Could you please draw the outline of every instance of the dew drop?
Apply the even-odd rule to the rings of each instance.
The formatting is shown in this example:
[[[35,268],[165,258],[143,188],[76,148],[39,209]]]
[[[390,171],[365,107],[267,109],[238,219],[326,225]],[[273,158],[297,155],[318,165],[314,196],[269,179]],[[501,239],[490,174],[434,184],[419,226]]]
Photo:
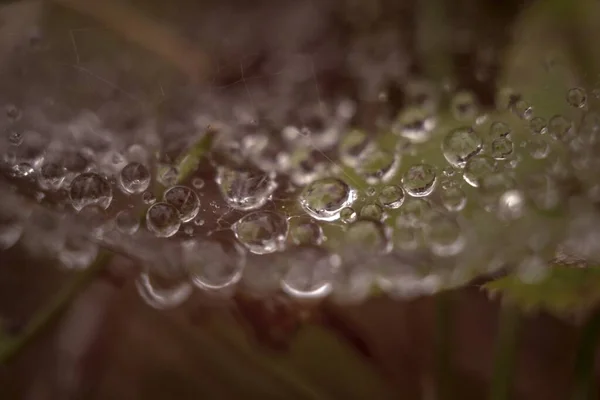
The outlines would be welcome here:
[[[514,103],[513,110],[520,118],[521,118],[525,120],[531,120],[533,117],[533,109],[531,105],[527,102],[523,100],[518,100]]]
[[[291,227],[290,235],[294,244],[299,245],[320,245],[323,241],[323,232],[322,228],[318,224],[313,221],[305,221]]]
[[[572,122],[565,117],[561,115],[555,115],[549,120],[548,125],[548,131],[551,136],[559,140],[564,140],[571,135],[573,126]]]
[[[131,210],[127,209],[118,212],[115,218],[115,224],[117,229],[122,233],[129,235],[133,235],[138,231],[140,223],[138,216]]]
[[[175,207],[179,213],[180,219],[184,223],[193,220],[198,214],[200,207],[200,200],[193,190],[185,186],[175,186],[168,189],[164,194],[163,201]]]
[[[81,270],[90,266],[95,259],[98,252],[98,246],[93,242],[82,236],[76,236],[68,236],[64,242],[62,248],[58,254],[58,260],[60,261],[61,265],[69,269],[76,270]]]
[[[346,251],[354,257],[361,257],[366,256],[370,257],[374,254],[387,253],[391,248],[390,233],[381,222],[371,219],[358,219],[357,221],[349,225],[345,235],[346,245]]]
[[[448,187],[441,192],[441,200],[442,204],[448,211],[453,212],[457,212],[461,211],[465,208],[467,201],[467,197],[465,193],[461,188],[457,187]]]
[[[378,221],[382,220],[384,216],[384,212],[381,206],[377,204],[366,204],[361,208],[360,213],[360,217],[364,219],[370,219]]]
[[[148,272],[143,272],[135,281],[137,291],[141,298],[150,306],[157,309],[165,309],[174,308],[184,303],[192,294],[192,287],[189,282],[184,281],[178,282],[168,287],[160,287],[153,281]]]
[[[383,182],[388,182],[396,173],[400,165],[401,159],[397,153],[390,151],[386,151],[374,146],[370,149],[364,152],[359,161],[356,167],[357,171],[364,177],[367,183],[371,185]]]
[[[38,183],[41,189],[45,190],[56,191],[60,189],[65,179],[66,175],[65,168],[58,164],[54,163],[45,163],[41,168],[37,178],[38,178]]]
[[[339,256],[331,255],[326,251],[318,247],[310,246],[301,246],[292,250],[290,255],[286,255],[282,257],[280,262],[284,263],[286,271],[281,280],[281,287],[284,292],[293,298],[304,299],[320,299],[329,295],[332,290],[332,284],[335,274],[335,269],[340,265]]]
[[[546,122],[546,120],[541,117],[535,117],[531,119],[529,126],[531,131],[535,134],[545,134],[548,130]]]
[[[178,212],[177,208],[170,204],[166,203],[156,203],[147,210],[146,217],[146,225],[148,229],[158,237],[169,237],[174,235],[179,229],[181,224],[179,212]]]
[[[131,162],[122,169],[118,177],[118,181],[123,192],[127,194],[136,194],[144,192],[149,187],[151,176],[150,172],[146,166],[138,162]]]
[[[150,205],[154,204],[156,202],[156,198],[151,192],[147,191],[142,194],[142,200],[145,204]]]
[[[546,158],[550,153],[551,148],[548,142],[541,137],[536,137],[526,141],[525,147],[532,158],[538,160]]]
[[[198,240],[193,239],[183,243],[183,256],[184,264],[188,270],[191,278],[191,282],[197,287],[203,290],[222,290],[233,286],[240,281],[246,262],[245,254],[239,245],[224,243],[203,239]]]
[[[90,205],[96,205],[104,209],[108,208],[113,198],[111,186],[107,180],[99,175],[94,173],[82,173],[73,179],[70,186],[69,195],[72,205],[75,210],[79,211],[83,208]]]
[[[431,210],[431,205],[425,200],[418,198],[408,200],[404,204],[400,209],[400,213],[396,220],[396,225],[400,227],[401,226],[419,226],[426,221],[427,217]]]
[[[344,207],[340,212],[340,220],[345,223],[351,223],[357,220],[357,214],[353,208],[349,207]]]
[[[24,228],[23,223],[18,219],[13,216],[0,215],[0,251],[6,250],[10,248],[15,245],[20,238],[23,232]]]
[[[461,121],[465,121],[474,120],[478,113],[479,108],[476,100],[474,95],[470,92],[466,91],[460,91],[453,96],[451,103],[451,107],[452,113],[456,120]]]
[[[463,128],[454,129],[447,134],[442,143],[442,150],[445,158],[452,166],[462,168],[470,158],[477,154],[481,151],[483,145],[481,139],[475,131],[470,128],[463,127]]]
[[[403,189],[399,186],[395,185],[390,185],[381,189],[379,196],[379,202],[385,207],[389,209],[396,209],[400,207],[403,203],[405,198],[405,194]]]
[[[201,189],[204,187],[205,183],[203,179],[197,177],[192,180],[192,186],[196,189]]]
[[[500,196],[498,203],[498,216],[503,219],[508,220],[512,220],[517,219],[521,217],[525,214],[525,199],[521,191],[515,190],[508,190]]]
[[[218,167],[216,181],[223,197],[229,206],[235,209],[245,211],[258,209],[264,205],[268,200],[277,187],[273,174],[268,174],[256,169],[238,170],[225,167]]]
[[[491,144],[491,155],[494,159],[499,160],[504,160],[508,158],[513,152],[513,142],[507,137],[501,137],[494,140]]]
[[[283,249],[288,232],[288,221],[280,214],[268,211],[257,211],[246,215],[232,225],[232,229],[236,238],[251,252],[255,254],[266,254],[275,252]]]
[[[571,106],[575,108],[584,108],[587,103],[587,95],[584,89],[580,88],[571,88],[567,93],[567,103]]]
[[[20,146],[23,142],[24,139],[23,134],[21,131],[13,130],[11,130],[8,135],[8,142],[13,146]]]
[[[480,180],[496,171],[496,162],[493,158],[486,156],[477,156],[470,159],[467,162],[464,169],[463,177],[466,182],[470,185],[474,187],[478,187]]]
[[[457,255],[464,250],[466,243],[464,236],[460,227],[455,221],[443,215],[438,215],[427,226],[426,233],[427,243],[432,253],[440,257],[448,257]]]
[[[343,181],[336,178],[325,178],[313,182],[306,187],[299,196],[299,202],[302,208],[312,217],[319,220],[328,221],[333,221],[339,219],[341,210],[345,207],[349,206],[353,203],[357,196],[356,191]]]
[[[497,138],[504,137],[508,136],[511,132],[511,130],[509,126],[505,123],[500,121],[495,121],[490,125],[489,132],[489,136],[492,138]]]
[[[417,164],[410,167],[403,177],[402,182],[404,188],[408,194],[414,197],[425,197],[432,193],[437,182],[437,178],[435,170],[433,166],[426,164]]]
[[[417,107],[409,107],[400,113],[393,127],[393,132],[415,143],[423,143],[429,140],[431,136],[431,131],[436,127],[436,118],[423,108]]]
[[[195,218],[194,221],[194,225],[199,226],[205,225],[203,224],[205,223],[204,219],[199,218]]]

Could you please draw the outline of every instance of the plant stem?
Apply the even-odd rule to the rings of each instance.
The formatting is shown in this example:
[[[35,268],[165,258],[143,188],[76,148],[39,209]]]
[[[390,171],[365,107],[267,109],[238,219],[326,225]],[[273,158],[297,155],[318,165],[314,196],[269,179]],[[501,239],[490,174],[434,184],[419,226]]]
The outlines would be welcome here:
[[[504,301],[501,307],[499,316],[498,329],[499,331],[496,340],[496,347],[495,351],[493,369],[490,398],[492,400],[509,400],[511,398],[512,385],[514,376],[517,350],[520,319],[518,308],[514,305]]]
[[[73,278],[43,309],[36,313],[25,327],[22,332],[15,336],[0,336],[0,365],[5,364],[11,360],[21,349],[34,339],[46,328],[56,321],[67,308],[71,302],[94,278],[112,259],[112,254],[107,252],[102,252],[96,259],[91,266]]]
[[[594,395],[595,387],[594,374],[595,358],[598,342],[600,335],[600,310],[597,310],[591,317],[585,325],[583,329],[577,351],[574,369],[574,386],[572,400],[586,400],[595,398]]]
[[[452,332],[452,322],[453,294],[449,291],[439,293],[436,297],[435,316],[434,349],[435,353],[436,389],[436,398],[439,400],[449,400],[454,398],[452,383],[452,364],[451,357],[452,341],[453,337]]]

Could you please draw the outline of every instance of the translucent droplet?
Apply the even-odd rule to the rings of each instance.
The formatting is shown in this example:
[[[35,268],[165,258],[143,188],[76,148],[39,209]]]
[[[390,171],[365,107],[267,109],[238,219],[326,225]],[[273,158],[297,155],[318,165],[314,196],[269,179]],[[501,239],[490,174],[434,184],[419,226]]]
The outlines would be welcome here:
[[[453,130],[447,134],[442,143],[442,150],[445,158],[452,166],[462,168],[470,158],[477,154],[481,151],[483,144],[481,139],[475,131],[470,128],[463,127]]]
[[[447,257],[456,255],[463,251],[466,245],[466,241],[459,225],[453,220],[443,215],[439,215],[432,220],[427,226],[426,233],[427,243],[432,253],[440,257]]]
[[[58,254],[58,259],[65,268],[76,270],[84,269],[90,266],[95,259],[98,252],[98,246],[93,242],[82,236],[77,236],[71,235],[66,238],[62,248]]]
[[[349,225],[345,235],[346,245],[346,251],[357,257],[361,257],[366,255],[371,256],[374,254],[385,253],[391,250],[390,232],[381,222],[371,219],[360,219]]]
[[[372,149],[366,151],[361,157],[356,167],[357,171],[363,176],[368,184],[376,184],[382,182],[388,182],[396,173],[400,165],[400,158],[398,154],[392,151],[386,151],[374,146]]]
[[[278,251],[283,248],[288,232],[288,222],[282,214],[266,211],[258,211],[246,215],[236,222],[232,227],[235,237],[251,252],[255,254],[266,254]]]
[[[179,213],[180,219],[184,223],[193,220],[198,214],[200,207],[200,200],[193,190],[185,186],[175,186],[168,189],[164,194],[163,201],[175,207]]]
[[[464,191],[460,188],[455,186],[456,187],[449,187],[445,189],[441,192],[441,201],[443,206],[449,211],[454,212],[458,212],[463,210],[466,205],[467,201],[467,197]]]
[[[181,224],[180,215],[176,207],[167,203],[156,203],[148,209],[146,216],[146,225],[148,229],[158,237],[169,237],[174,235],[179,229]]]
[[[397,226],[420,226],[426,219],[431,210],[431,206],[428,202],[422,199],[416,198],[405,202],[403,206],[400,209],[400,215],[397,217],[396,222]]]
[[[231,245],[209,240],[201,239],[199,240],[190,240],[183,243],[183,254],[184,264],[188,270],[193,284],[199,288],[205,290],[222,290],[233,286],[239,282],[242,277],[242,273],[246,264],[246,257],[239,245]]]
[[[38,183],[41,189],[46,190],[55,191],[59,189],[62,185],[65,179],[66,173],[65,168],[55,163],[45,163],[41,168],[37,178],[38,178]]]
[[[127,209],[121,211],[116,215],[115,220],[115,224],[117,229],[122,233],[129,235],[133,235],[138,231],[140,223],[139,218],[132,210]]]
[[[437,182],[436,172],[433,166],[426,164],[417,164],[410,167],[403,177],[402,182],[404,188],[408,194],[414,197],[425,197],[432,193]]]
[[[245,211],[257,209],[263,206],[268,200],[277,187],[274,175],[265,173],[259,170],[251,169],[243,170],[239,170],[222,167],[218,167],[216,181],[224,198],[228,205],[235,209]]]
[[[351,167],[356,167],[364,156],[366,152],[370,151],[374,144],[363,131],[356,130],[352,130],[344,136],[340,144],[339,150],[340,158],[345,164]]]
[[[494,159],[499,160],[504,160],[508,158],[513,152],[513,142],[507,137],[501,137],[494,140],[491,144],[491,155]]]
[[[509,126],[505,123],[500,121],[496,121],[491,124],[489,130],[489,136],[492,138],[496,138],[505,137],[511,133],[511,130]]]
[[[357,220],[357,214],[353,208],[349,207],[344,207],[340,212],[340,220],[345,223],[351,223]]]
[[[472,186],[478,188],[480,180],[496,171],[496,161],[490,157],[486,156],[479,156],[469,159],[466,164],[463,175],[464,180]]]
[[[112,190],[108,181],[99,175],[94,173],[82,173],[73,179],[71,183],[69,194],[72,206],[78,211],[89,205],[96,205],[104,209],[108,208],[112,200]]]
[[[541,257],[536,255],[532,255],[522,260],[519,264],[517,268],[517,275],[523,283],[529,284],[533,284],[541,282],[547,276],[548,270],[548,266],[546,261]]]
[[[436,118],[423,108],[417,107],[409,107],[400,113],[393,128],[394,132],[406,138],[414,143],[423,143],[429,140],[431,136],[431,131],[436,127]]]
[[[373,274],[368,266],[345,262],[336,270],[335,276],[332,285],[332,290],[330,297],[335,303],[345,305],[358,304],[365,300],[370,296],[374,279]]]
[[[531,131],[536,134],[544,134],[546,133],[548,129],[547,127],[546,120],[540,117],[535,117],[531,119],[529,126]]]
[[[549,143],[541,137],[532,138],[526,141],[526,145],[525,146],[528,152],[532,158],[537,159],[542,159],[546,158],[549,154],[551,149]]]
[[[306,221],[293,226],[290,231],[290,235],[294,244],[299,245],[320,245],[323,241],[323,231],[319,224],[318,224],[313,221]]]
[[[405,198],[404,190],[400,186],[394,185],[390,185],[381,189],[379,196],[379,202],[385,207],[389,209],[396,209],[400,207],[403,203]]]
[[[192,286],[187,281],[180,281],[168,287],[161,287],[152,281],[149,274],[146,271],[137,278],[135,282],[138,293],[145,302],[152,307],[158,309],[165,309],[174,308],[184,303],[192,294]]]
[[[176,184],[178,179],[179,171],[177,167],[171,166],[167,166],[159,170],[158,178],[158,182],[162,185],[166,187],[172,186]]]
[[[366,219],[370,219],[379,221],[383,219],[384,213],[382,207],[377,204],[365,204],[361,209],[360,213],[360,217]]]
[[[183,228],[183,233],[188,236],[193,236],[194,232],[194,227],[191,225],[185,225]]]
[[[196,226],[200,226],[204,225],[205,222],[204,219],[200,218],[196,218],[194,219],[194,223]]]
[[[470,92],[464,91],[460,91],[453,96],[451,103],[451,109],[454,117],[459,121],[463,121],[474,120],[479,112],[479,108],[476,100],[474,95]]]
[[[505,173],[495,172],[480,179],[479,184],[479,190],[480,198],[485,208],[492,208],[496,206],[499,198],[504,192],[513,188],[515,184],[511,177]]]
[[[119,174],[118,179],[121,189],[128,194],[136,194],[144,192],[149,186],[151,177],[150,170],[142,164],[138,162],[131,162],[124,167]]]
[[[196,189],[201,189],[204,187],[205,183],[203,179],[197,177],[192,180],[192,186]]]
[[[142,194],[142,200],[145,204],[150,205],[155,203],[156,201],[156,197],[151,192],[147,191]]]
[[[370,197],[374,196],[377,192],[377,190],[373,187],[368,187],[366,190],[366,194],[369,198]]]
[[[513,109],[516,114],[521,118],[527,120],[531,120],[533,117],[533,109],[531,105],[527,102],[523,100],[517,100],[514,104]]]
[[[356,198],[356,191],[343,181],[336,178],[325,178],[313,182],[306,187],[300,195],[299,202],[303,209],[311,216],[316,219],[326,221],[331,221],[339,219],[341,210],[345,207],[350,206]]]
[[[584,108],[587,103],[587,95],[584,89],[580,88],[571,88],[567,93],[567,103],[571,106],[577,108]]]
[[[512,220],[517,219],[521,217],[525,214],[525,199],[521,191],[515,190],[508,190],[499,198],[498,205],[498,214],[500,218],[508,220]]]
[[[406,225],[402,225],[394,229],[394,242],[397,248],[402,250],[409,251],[417,249],[419,245],[420,234],[421,230],[412,226]]]
[[[332,290],[332,284],[335,274],[335,270],[339,265],[339,257],[328,254],[328,252],[318,247],[308,246],[302,246],[293,250],[289,256],[281,257],[281,262],[285,264],[286,272],[281,280],[281,287],[284,292],[293,298],[306,299],[320,299],[326,297]]]
[[[111,220],[107,219],[106,211],[100,206],[92,204],[94,205],[88,205],[79,211],[78,219],[84,223],[88,231],[96,238],[101,239],[104,235],[112,230],[114,226]]]
[[[557,139],[562,140],[566,139],[572,132],[573,126],[572,122],[568,119],[561,115],[555,115],[549,120],[548,125],[548,131],[550,135]]]

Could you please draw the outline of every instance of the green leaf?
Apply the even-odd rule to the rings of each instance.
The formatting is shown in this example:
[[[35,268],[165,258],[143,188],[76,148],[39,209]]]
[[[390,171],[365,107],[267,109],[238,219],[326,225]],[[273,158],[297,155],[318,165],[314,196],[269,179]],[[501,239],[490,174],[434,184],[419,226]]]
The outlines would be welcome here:
[[[541,282],[534,284],[523,283],[517,276],[510,275],[485,284],[484,288],[492,294],[498,294],[513,302],[523,310],[543,310],[561,316],[584,312],[591,309],[600,302],[600,269],[592,267],[580,268],[561,266],[554,266],[547,277]]]

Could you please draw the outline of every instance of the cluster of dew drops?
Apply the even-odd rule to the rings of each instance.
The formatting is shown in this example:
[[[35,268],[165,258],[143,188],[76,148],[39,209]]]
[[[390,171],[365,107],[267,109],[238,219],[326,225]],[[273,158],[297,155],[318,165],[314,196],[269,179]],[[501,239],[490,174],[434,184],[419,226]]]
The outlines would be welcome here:
[[[196,289],[225,296],[241,289],[261,296],[281,292],[298,299],[332,299],[341,303],[360,302],[369,296],[375,286],[393,297],[405,297],[437,291],[465,260],[478,241],[468,232],[482,211],[499,227],[524,218],[532,209],[546,211],[559,207],[564,194],[558,182],[570,169],[591,170],[587,163],[595,156],[585,140],[596,138],[600,119],[590,108],[586,92],[579,87],[568,90],[565,108],[579,116],[577,120],[564,115],[538,116],[531,104],[509,89],[499,90],[496,109],[484,110],[470,91],[445,91],[427,82],[415,81],[406,87],[406,105],[395,115],[378,119],[374,133],[351,126],[355,106],[347,100],[305,126],[286,126],[274,138],[261,131],[261,122],[252,121],[252,132],[241,135],[216,135],[216,142],[194,172],[180,183],[177,163],[162,160],[142,145],[134,144],[124,150],[98,154],[83,148],[73,157],[55,156],[45,142],[41,146],[38,133],[17,128],[22,112],[15,106],[7,106],[8,127],[2,157],[3,173],[10,182],[30,182],[35,188],[33,195],[38,202],[54,200],[86,224],[84,230],[71,235],[33,236],[39,243],[54,243],[58,260],[66,268],[81,269],[90,266],[104,243],[125,243],[127,236],[151,243],[135,256],[151,265],[162,252],[173,254],[184,271],[183,278],[161,286],[150,268],[139,276],[136,284],[143,299],[158,309],[180,304]],[[26,216],[12,213],[0,220],[0,245],[3,250],[27,238]],[[524,280],[533,281],[542,274],[547,261],[534,245],[525,244],[518,270]],[[599,182],[589,182],[588,193],[600,195]],[[34,224],[39,231],[50,223],[37,216]],[[161,243],[170,243],[169,250],[162,250]]]

